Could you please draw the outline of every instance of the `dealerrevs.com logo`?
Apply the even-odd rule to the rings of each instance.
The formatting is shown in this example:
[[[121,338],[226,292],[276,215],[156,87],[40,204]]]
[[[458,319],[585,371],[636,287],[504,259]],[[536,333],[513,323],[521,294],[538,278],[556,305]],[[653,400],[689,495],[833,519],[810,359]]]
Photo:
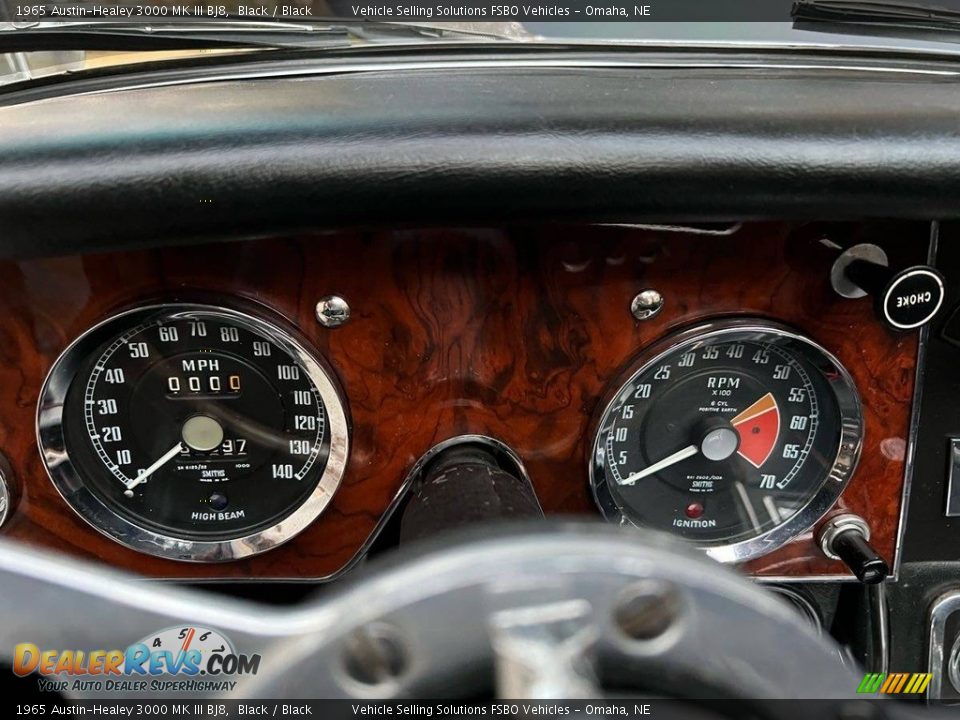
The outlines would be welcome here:
[[[13,672],[20,677],[36,674],[40,676],[40,689],[61,692],[68,690],[84,692],[173,692],[230,691],[237,685],[233,677],[256,674],[261,660],[260,654],[239,654],[228,637],[216,630],[193,626],[175,626],[147,636],[123,649],[102,649],[88,650],[39,648],[35,643],[20,643],[15,646]]]

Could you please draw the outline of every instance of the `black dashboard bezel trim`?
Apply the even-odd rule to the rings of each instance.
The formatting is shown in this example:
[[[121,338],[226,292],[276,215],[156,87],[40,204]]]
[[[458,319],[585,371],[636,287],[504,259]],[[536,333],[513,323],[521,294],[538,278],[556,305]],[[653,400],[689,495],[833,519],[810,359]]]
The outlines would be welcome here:
[[[228,79],[221,64],[90,78],[10,91],[2,96],[0,151],[0,256],[37,256],[264,237],[324,227],[552,222],[634,222],[713,221],[782,218],[858,219],[872,217],[939,219],[960,216],[959,62],[947,56],[786,50],[645,48],[563,51],[535,47],[506,51],[486,45],[481,48],[439,48],[410,65],[411,48],[324,56],[322,73],[316,57],[262,63],[255,78]]]

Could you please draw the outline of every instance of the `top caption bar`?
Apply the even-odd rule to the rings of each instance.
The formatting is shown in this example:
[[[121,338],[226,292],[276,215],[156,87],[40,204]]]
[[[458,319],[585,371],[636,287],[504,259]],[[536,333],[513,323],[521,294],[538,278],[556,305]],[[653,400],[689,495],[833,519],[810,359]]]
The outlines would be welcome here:
[[[135,22],[179,21],[247,18],[253,20],[371,20],[393,22],[611,22],[790,22],[791,0],[640,0],[636,2],[598,1],[531,2],[515,4],[482,0],[438,0],[408,1],[306,0],[230,2],[176,2],[169,0],[150,2],[113,2],[109,0],[74,0],[70,2],[19,2],[8,0],[6,19],[15,22],[126,21]]]

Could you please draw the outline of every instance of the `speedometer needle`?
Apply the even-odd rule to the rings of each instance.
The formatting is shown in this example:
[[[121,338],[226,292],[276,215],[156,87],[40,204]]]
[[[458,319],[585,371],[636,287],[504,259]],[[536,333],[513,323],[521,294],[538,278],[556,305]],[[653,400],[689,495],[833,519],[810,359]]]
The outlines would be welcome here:
[[[700,449],[699,445],[692,444],[680,450],[636,473],[630,475],[621,481],[620,485],[633,485],[638,481],[650,475],[699,453]]]
[[[126,483],[126,495],[132,496],[132,489],[138,485],[146,481],[150,476],[174,457],[181,452],[183,443],[179,442],[145,470],[144,470],[135,478]]]

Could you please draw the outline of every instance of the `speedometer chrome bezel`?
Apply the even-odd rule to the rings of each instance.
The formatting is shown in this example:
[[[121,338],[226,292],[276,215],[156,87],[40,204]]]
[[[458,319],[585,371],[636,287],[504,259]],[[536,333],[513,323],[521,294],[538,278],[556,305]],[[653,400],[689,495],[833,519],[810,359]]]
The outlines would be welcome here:
[[[135,551],[172,560],[202,563],[231,561],[259,554],[285,543],[306,529],[329,505],[343,477],[349,452],[349,426],[344,401],[329,372],[296,336],[294,330],[281,328],[276,323],[246,312],[217,305],[197,303],[170,303],[141,306],[110,316],[89,329],[73,341],[55,361],[40,392],[36,421],[37,442],[46,470],[54,486],[69,506],[86,522],[102,534]],[[141,526],[116,512],[87,487],[68,451],[64,439],[64,410],[67,394],[86,358],[119,330],[145,322],[188,319],[196,313],[231,322],[264,336],[296,360],[307,373],[320,395],[329,425],[329,450],[326,464],[314,490],[296,509],[272,526],[232,539],[207,540],[185,539],[160,533]]]
[[[769,553],[811,529],[832,508],[852,477],[861,453],[864,431],[862,404],[852,376],[835,356],[813,340],[780,323],[752,318],[738,318],[713,321],[698,325],[667,336],[646,349],[632,363],[626,377],[602,404],[603,410],[594,424],[595,430],[590,448],[589,480],[594,500],[607,521],[623,525],[635,525],[618,504],[608,485],[605,450],[602,442],[605,430],[602,422],[609,416],[624,388],[636,382],[637,378],[668,356],[684,349],[693,348],[706,341],[731,336],[751,340],[775,338],[781,344],[802,351],[806,359],[820,371],[835,396],[839,415],[840,439],[835,457],[825,480],[818,490],[803,507],[782,523],[758,535],[727,544],[720,543],[700,546],[712,559],[726,563],[740,563]]]

